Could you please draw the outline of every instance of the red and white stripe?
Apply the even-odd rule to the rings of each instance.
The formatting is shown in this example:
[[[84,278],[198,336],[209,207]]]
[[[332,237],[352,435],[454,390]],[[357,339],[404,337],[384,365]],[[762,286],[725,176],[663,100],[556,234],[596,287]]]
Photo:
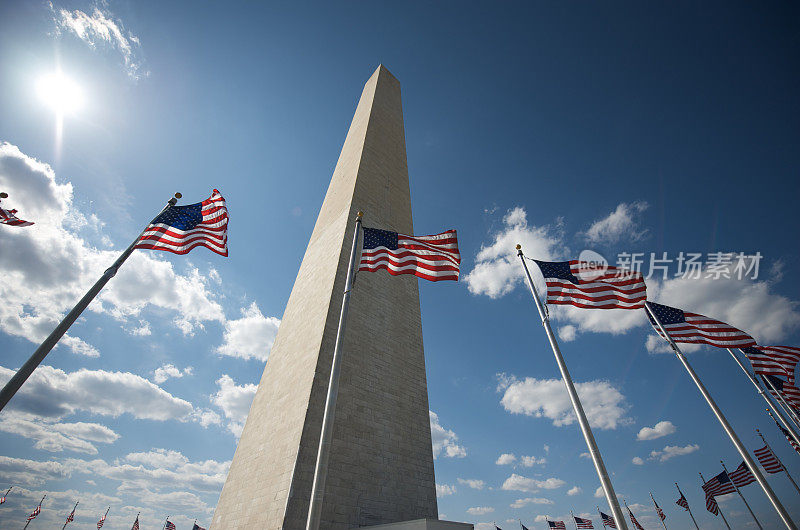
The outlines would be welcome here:
[[[573,516],[576,526],[579,529],[594,529],[593,525],[591,520]]]
[[[754,452],[763,468],[769,473],[773,474],[781,472],[784,470],[783,465],[766,444],[764,447],[755,450]]]
[[[626,309],[638,309],[643,307],[647,297],[644,279],[641,273],[610,266],[602,271],[598,271],[587,264],[578,260],[569,260],[571,273],[582,282],[578,284],[559,278],[545,278],[547,289],[547,304],[571,305],[582,308],[588,308],[611,309],[615,308]]]
[[[439,234],[426,236],[411,236],[398,233],[398,247],[395,251],[382,246],[362,250],[361,260],[359,266],[359,271],[368,271],[372,272],[383,269],[393,275],[412,274],[431,281],[450,280],[458,280],[460,268],[460,257],[456,230],[450,230]]]
[[[225,200],[221,195],[218,190],[214,189],[209,199],[203,201],[201,211],[203,219],[197,226],[188,230],[183,230],[167,225],[159,223],[151,223],[146,229],[135,248],[161,250],[184,255],[199,245],[223,256],[228,256],[227,239],[228,212]]]
[[[706,507],[709,512],[715,515],[718,515],[719,511],[718,505],[715,500],[714,496],[706,492]]]
[[[6,210],[0,207],[0,224],[4,224],[12,226],[29,226],[35,223],[22,220],[16,217],[17,210]]]
[[[102,528],[106,519],[106,515],[105,515],[101,517],[97,524],[97,528],[98,530]]]
[[[564,521],[548,521],[549,527],[550,528],[560,530],[566,530],[566,526]]]
[[[736,487],[740,488],[750,484],[756,481],[755,477],[745,463],[746,462],[742,462],[735,471],[729,473],[730,478]]]
[[[30,521],[34,519],[40,514],[41,510],[41,505],[37,506],[35,510],[27,517],[27,521]]]
[[[755,340],[748,334],[723,322],[702,315],[684,311],[685,323],[665,324],[664,327],[676,343],[691,343],[706,344],[723,348],[735,348],[755,345]],[[660,335],[660,330],[656,328]]]
[[[756,374],[763,375],[774,375],[787,380],[793,384],[795,369],[800,359],[800,348],[784,346],[757,346],[743,351],[750,361]]]

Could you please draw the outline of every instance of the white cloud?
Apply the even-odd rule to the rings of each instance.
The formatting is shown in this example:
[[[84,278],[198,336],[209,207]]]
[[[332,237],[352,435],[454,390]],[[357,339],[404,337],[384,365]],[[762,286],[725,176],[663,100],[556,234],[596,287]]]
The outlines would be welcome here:
[[[577,329],[574,325],[568,324],[569,325],[558,326],[558,334],[560,339],[565,342],[570,342],[575,340],[577,336]]]
[[[604,498],[605,496],[604,491],[602,487],[598,487],[595,492],[594,495],[595,498]]]
[[[170,378],[181,378],[185,375],[192,375],[194,369],[190,366],[186,368],[182,371],[173,365],[168,363],[163,365],[155,370],[153,380],[155,383],[160,384],[166,381]]]
[[[663,450],[659,451],[653,451],[649,454],[651,459],[658,459],[661,463],[675,457],[689,454],[699,450],[699,445],[695,444],[689,444],[683,447],[677,446],[665,446]]]
[[[631,203],[620,203],[613,212],[604,218],[596,221],[582,234],[587,243],[600,244],[614,244],[623,240],[632,241],[638,241],[644,238],[648,231],[639,226],[639,215],[648,208],[648,203],[639,201]]]
[[[570,489],[567,491],[567,495],[571,496],[575,496],[581,493],[582,489],[578,486],[574,486],[574,487]]]
[[[79,10],[70,11],[63,9],[53,10],[57,28],[72,33],[92,48],[100,46],[107,46],[118,51],[122,56],[126,72],[131,79],[138,80],[150,73],[143,71],[143,62],[141,58],[141,46],[138,37],[125,30],[120,20],[115,18],[108,10],[95,7],[91,15]]]
[[[101,424],[80,422],[68,423],[53,421],[33,415],[19,413],[11,410],[0,412],[0,431],[18,435],[35,441],[33,448],[51,452],[69,451],[93,455],[99,453],[94,443],[113,443],[119,438],[118,434],[111,429]]]
[[[637,435],[637,440],[641,441],[648,440],[652,440],[675,433],[677,428],[669,421],[660,421],[653,427],[643,427]]]
[[[551,500],[546,498],[533,498],[529,497],[515,500],[510,506],[512,508],[522,508],[531,504],[546,505],[551,505],[555,503]]]
[[[233,379],[225,373],[216,382],[220,389],[211,397],[212,403],[221,409],[224,415],[228,420],[228,429],[238,438],[241,434],[246,419],[250,409],[251,404],[257,389],[257,385],[253,384],[237,385]]]
[[[500,373],[501,388],[507,384],[501,403],[506,410],[511,413],[551,419],[556,426],[569,425],[577,420],[563,382],[557,379],[541,380],[529,377],[522,380]],[[607,381],[596,380],[588,382],[575,384],[578,393],[591,426],[602,429],[613,429],[630,421],[625,415],[628,408],[623,395]]]
[[[494,508],[490,507],[471,507],[467,509],[467,513],[474,515],[483,515],[494,512]]]
[[[265,317],[254,301],[249,307],[242,309],[242,318],[234,320],[228,320],[225,325],[224,338],[224,343],[216,349],[218,354],[245,359],[253,358],[262,361],[266,361],[276,335],[281,320],[274,317]]]
[[[505,480],[502,486],[502,490],[524,491],[522,492],[534,493],[542,489],[555,489],[563,486],[567,483],[561,479],[553,478],[548,478],[544,480],[529,478],[517,474],[513,474]]]
[[[581,453],[580,453],[579,457],[589,459],[591,459],[591,455],[587,452],[583,452]]]
[[[632,463],[635,465],[639,466],[644,465],[644,460],[641,458],[637,456],[632,458]]]
[[[440,454],[446,457],[454,458],[455,457],[462,458],[466,456],[466,452],[465,448],[457,443],[459,437],[451,430],[446,429],[440,425],[438,415],[432,411],[429,411],[433,450],[433,455],[435,459]]]
[[[521,206],[508,211],[504,218],[502,229],[494,235],[494,240],[489,246],[483,245],[477,255],[475,267],[463,278],[471,294],[483,294],[495,299],[509,293],[523,280],[524,274],[515,248],[516,244],[521,244],[524,255],[543,260],[551,260],[566,254],[562,243],[563,229],[560,222],[550,226],[528,226],[526,211]]]
[[[525,467],[531,467],[535,465],[544,465],[547,461],[545,457],[538,458],[534,456],[520,456],[520,463]]]
[[[480,490],[484,488],[485,484],[484,480],[474,479],[466,479],[458,478],[458,483],[461,484],[466,485],[470,488]]]
[[[437,497],[441,497],[454,494],[456,490],[455,486],[446,484],[435,484]]]
[[[496,465],[510,465],[516,461],[516,455],[509,453],[505,453],[500,455],[496,461]]]

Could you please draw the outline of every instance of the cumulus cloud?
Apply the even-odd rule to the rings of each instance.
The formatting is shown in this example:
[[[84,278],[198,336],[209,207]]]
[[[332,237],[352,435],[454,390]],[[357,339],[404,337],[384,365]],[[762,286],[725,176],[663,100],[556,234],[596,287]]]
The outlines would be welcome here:
[[[471,507],[466,510],[471,515],[483,515],[494,512],[494,507]]]
[[[594,496],[596,498],[603,498],[605,495],[603,490],[602,487],[598,487],[595,491]]]
[[[574,486],[574,487],[570,489],[567,491],[567,495],[571,496],[575,496],[581,493],[582,489],[578,486]]]
[[[530,377],[520,380],[513,376],[499,375],[500,383],[499,390],[505,390],[501,402],[505,410],[513,414],[523,414],[536,417],[545,417],[553,421],[556,426],[569,425],[577,420],[563,382],[557,379],[540,380]],[[584,405],[585,412],[592,427],[603,429],[614,429],[631,421],[625,416],[628,406],[622,393],[606,381],[597,380],[588,382],[575,384],[579,396]]]
[[[538,458],[534,456],[520,456],[520,463],[525,467],[531,467],[535,465],[544,465],[547,461],[545,457]]]
[[[225,324],[223,344],[216,349],[218,354],[245,359],[256,359],[260,361],[266,361],[275,338],[281,320],[274,317],[265,317],[254,301],[249,307],[242,309],[242,318],[233,320],[228,320]]]
[[[0,430],[36,441],[33,448],[50,452],[56,452],[69,451],[93,455],[98,453],[95,443],[113,443],[119,438],[118,434],[106,426],[96,423],[77,422],[73,423],[53,421],[27,414],[23,414],[13,411],[3,411],[0,415]]]
[[[126,31],[121,21],[113,16],[105,7],[101,9],[96,6],[91,14],[79,10],[69,11],[65,9],[56,9],[50,4],[58,30],[73,34],[92,48],[105,47],[115,50],[121,54],[126,72],[131,79],[137,80],[150,74],[143,70],[143,60],[141,56],[141,47],[139,39],[130,32]]]
[[[557,478],[549,478],[541,480],[525,477],[514,473],[503,482],[502,489],[504,490],[521,491],[530,493],[534,493],[542,489],[555,489],[564,486],[566,482]]]
[[[436,459],[440,453],[444,456],[451,458],[462,458],[466,456],[466,449],[462,446],[458,444],[458,436],[451,430],[446,429],[440,425],[438,415],[432,411],[429,411],[433,450],[433,455]]]
[[[645,427],[641,429],[637,435],[637,440],[642,441],[656,439],[676,432],[676,427],[669,421],[661,421],[656,423],[654,427]]]
[[[587,243],[600,244],[613,244],[622,241],[638,241],[646,237],[648,230],[639,226],[640,214],[650,206],[645,202],[639,201],[631,203],[621,203],[607,216],[594,222],[582,235]]]
[[[187,367],[182,371],[173,365],[171,364],[165,364],[155,370],[153,380],[155,383],[160,384],[166,381],[170,378],[181,378],[185,375],[193,375],[193,369],[191,366]]]
[[[663,462],[675,457],[689,454],[699,450],[699,445],[695,444],[689,444],[683,447],[677,446],[665,446],[663,450],[657,451],[651,451],[650,455],[650,459],[656,459]]]
[[[520,206],[508,211],[504,218],[502,229],[493,236],[494,240],[491,244],[482,246],[476,257],[475,267],[463,278],[471,294],[483,294],[496,299],[512,291],[524,278],[515,249],[516,244],[521,244],[526,255],[544,260],[551,260],[565,255],[565,249],[562,242],[563,236],[563,229],[560,222],[547,226],[528,226],[526,210]]]
[[[508,465],[513,464],[516,460],[516,455],[509,453],[505,453],[500,455],[496,461],[496,465]]]
[[[637,456],[635,457],[633,457],[632,462],[634,465],[638,465],[639,466],[644,465],[644,460],[641,458]]]
[[[458,478],[458,483],[461,484],[466,485],[470,488],[480,490],[484,488],[485,484],[484,480],[474,479],[466,479]]]
[[[227,374],[223,374],[216,382],[220,389],[211,397],[212,403],[223,411],[224,416],[228,421],[228,429],[238,438],[241,434],[246,419],[250,409],[251,404],[257,389],[257,385],[253,384],[237,385],[235,381]]]
[[[510,506],[512,508],[522,508],[531,504],[546,505],[551,505],[555,503],[551,500],[546,498],[535,498],[529,497],[515,500]]]
[[[437,497],[441,497],[454,494],[456,490],[455,486],[446,484],[436,484],[436,491]]]

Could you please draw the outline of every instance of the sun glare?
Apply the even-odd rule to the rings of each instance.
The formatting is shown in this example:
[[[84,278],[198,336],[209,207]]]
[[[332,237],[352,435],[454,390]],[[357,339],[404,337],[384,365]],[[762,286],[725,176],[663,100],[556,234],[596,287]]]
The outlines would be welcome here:
[[[73,114],[81,108],[83,104],[83,94],[78,84],[60,72],[44,75],[38,82],[37,91],[41,100],[59,114]]]

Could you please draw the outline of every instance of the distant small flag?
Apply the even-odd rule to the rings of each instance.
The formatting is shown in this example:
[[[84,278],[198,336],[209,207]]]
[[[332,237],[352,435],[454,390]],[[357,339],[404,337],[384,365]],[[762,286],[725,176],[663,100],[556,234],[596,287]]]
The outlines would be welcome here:
[[[549,529],[550,528],[561,530],[566,530],[566,526],[564,521],[550,521],[548,520]]]
[[[613,517],[606,514],[602,512],[600,512],[601,519],[604,527],[613,528],[617,529],[616,523]]]
[[[215,188],[210,198],[199,203],[182,206],[170,206],[147,227],[134,248],[161,250],[184,255],[197,246],[203,246],[214,252],[223,256],[228,256],[227,238],[228,213],[225,200]]]
[[[683,496],[682,492],[680,497],[676,502],[676,504],[682,507],[687,511],[689,511],[689,507],[688,502],[684,495]]]
[[[176,526],[171,522],[168,520],[167,520],[165,525],[165,529],[163,530],[176,530]]]
[[[764,382],[764,386],[768,389],[770,394],[778,401],[785,400],[788,405],[796,411],[800,412],[800,390],[793,384],[774,375],[762,375],[761,377]]]
[[[359,271],[372,272],[383,269],[392,275],[411,274],[430,281],[451,280],[457,281],[459,276],[460,260],[456,230],[450,230],[441,234],[426,236],[411,236],[385,230],[364,227],[364,238]]]
[[[723,495],[735,492],[735,489],[728,474],[724,471],[714,477],[703,485],[703,489],[707,494],[711,494],[713,496]]]
[[[649,302],[649,307],[659,319],[674,342],[679,343],[701,343],[723,348],[740,348],[756,345],[755,340],[746,333],[724,323],[699,314],[692,313],[668,306]],[[656,331],[663,337],[663,335],[655,322],[648,312],[648,317]]]
[[[743,460],[742,462],[737,468],[737,469],[729,474],[730,478],[736,487],[740,488],[750,484],[757,481],[754,476]]]
[[[520,522],[521,530],[529,530],[525,525],[521,523],[521,520]]]
[[[547,285],[547,304],[573,305],[580,308],[621,309],[636,309],[644,307],[646,299],[646,286],[642,274],[614,267],[608,267],[599,270],[592,267],[587,263],[576,260],[561,262],[550,262],[535,260],[540,269]]]
[[[12,226],[21,226],[21,227],[33,225],[35,223],[22,220],[16,217],[17,209],[10,210],[6,210],[0,207],[0,224],[4,224]]]
[[[782,464],[766,444],[764,447],[756,450],[754,452],[761,464],[767,472],[773,474],[781,472],[785,469]]]
[[[592,524],[591,520],[573,516],[577,528],[580,529],[592,529],[594,528]]]
[[[800,348],[784,346],[759,346],[743,348],[741,350],[752,364],[755,373],[771,381],[778,391],[782,392],[783,398],[795,408],[800,410],[800,392],[795,383],[795,370],[800,360]],[[767,383],[770,394],[775,394]]]
[[[0,505],[6,502],[6,498],[7,496],[13,488],[13,486],[12,486],[1,496],[0,497]]]
[[[656,501],[653,498],[653,502],[658,515],[662,521],[666,519],[666,516],[663,511],[658,505]]]
[[[201,527],[195,522],[193,526],[192,530],[206,530],[205,528]]]
[[[107,515],[108,514],[104,515],[103,515],[97,523],[97,528],[98,530],[102,528],[106,519]]]
[[[27,521],[30,521],[36,518],[41,512],[41,501],[40,503],[31,514],[27,517]]]
[[[782,426],[777,421],[769,410],[766,410],[775,423],[777,427],[782,433],[785,437],[791,446],[800,454],[800,447],[794,439],[790,432],[788,431]]]
[[[68,516],[66,520],[65,525],[69,523],[74,521],[75,509],[75,507]]]
[[[628,509],[629,515],[632,523],[637,530],[644,530],[644,529],[635,517],[629,507]]]
[[[139,516],[137,515],[136,519],[133,525],[131,530],[140,530],[139,521]]]
[[[503,530],[495,524],[495,526],[494,524],[496,530]]]

